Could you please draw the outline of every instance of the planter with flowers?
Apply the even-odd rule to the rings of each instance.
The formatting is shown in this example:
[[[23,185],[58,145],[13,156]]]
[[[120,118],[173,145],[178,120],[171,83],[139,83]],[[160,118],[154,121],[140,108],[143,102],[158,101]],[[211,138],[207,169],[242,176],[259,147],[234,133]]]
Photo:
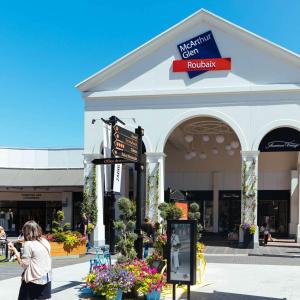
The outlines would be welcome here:
[[[166,278],[165,274],[160,273],[156,268],[149,267],[147,263],[143,261],[136,259],[134,261],[122,264],[122,266],[124,269],[133,273],[135,277],[135,281],[133,289],[139,294],[145,296],[147,300],[159,300],[161,291],[166,282]]]
[[[129,292],[134,285],[135,281],[135,277],[133,273],[123,268],[122,265],[117,264],[110,266],[103,265],[95,268],[86,278],[86,282],[88,287],[92,290],[94,295],[103,296],[107,299],[121,300],[123,292]]]
[[[50,242],[51,248],[51,256],[72,256],[76,255],[77,256],[84,255],[86,252],[86,246],[87,240],[85,236],[78,232],[69,230],[71,224],[63,223],[64,215],[63,211],[57,211],[53,224],[52,233],[45,235],[46,239]]]
[[[240,226],[243,231],[244,235],[244,248],[250,249],[254,249],[254,235],[256,231],[256,226],[248,223],[243,223],[245,224],[241,224],[241,226]]]

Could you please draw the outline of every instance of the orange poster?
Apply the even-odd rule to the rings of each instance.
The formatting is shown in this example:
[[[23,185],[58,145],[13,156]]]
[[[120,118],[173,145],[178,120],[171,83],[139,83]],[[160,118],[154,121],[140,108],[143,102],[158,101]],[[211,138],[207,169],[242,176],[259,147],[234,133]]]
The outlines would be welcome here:
[[[175,202],[175,206],[181,209],[183,213],[181,218],[179,219],[184,220],[188,220],[188,203],[182,202]]]

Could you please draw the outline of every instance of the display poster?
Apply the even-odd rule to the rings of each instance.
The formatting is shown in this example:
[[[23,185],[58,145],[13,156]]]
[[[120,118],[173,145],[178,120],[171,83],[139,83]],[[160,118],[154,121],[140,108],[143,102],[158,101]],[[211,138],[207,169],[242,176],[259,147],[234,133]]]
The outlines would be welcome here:
[[[168,238],[167,243],[168,247],[167,280],[170,283],[179,283],[192,285],[195,284],[196,278],[196,242],[197,244],[196,235],[196,226],[197,222],[193,220],[168,220],[167,229],[167,236]]]

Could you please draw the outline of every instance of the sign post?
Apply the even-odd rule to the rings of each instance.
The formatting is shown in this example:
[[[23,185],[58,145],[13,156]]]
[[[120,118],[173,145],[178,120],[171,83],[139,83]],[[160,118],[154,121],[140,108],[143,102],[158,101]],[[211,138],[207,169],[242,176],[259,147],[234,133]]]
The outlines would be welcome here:
[[[138,258],[141,259],[143,258],[143,238],[141,230],[142,220],[142,194],[141,196],[142,184],[141,177],[144,170],[144,166],[141,162],[142,142],[142,137],[144,134],[144,130],[139,126],[135,131],[138,137],[138,149],[139,149],[137,162],[135,164],[135,168],[137,172],[137,182],[136,203],[136,228],[135,232],[138,236],[136,242],[136,249]]]
[[[137,174],[137,180],[136,185],[137,189],[136,194],[136,225],[135,232],[138,236],[135,245],[138,258],[142,259],[143,253],[143,238],[141,230],[142,220],[142,182],[141,177],[144,170],[144,166],[141,160],[143,142],[141,141],[144,134],[144,130],[140,126],[132,132],[118,125],[117,122],[126,125],[122,121],[115,116],[113,116],[106,120],[101,119],[107,124],[111,125],[112,130],[111,137],[111,156],[112,157],[92,160],[94,164],[111,164],[111,189],[109,195],[110,196],[109,209],[110,220],[109,225],[109,236],[110,252],[115,255],[115,232],[113,224],[115,217],[115,192],[120,190],[121,171],[123,163],[134,163]],[[115,170],[117,171],[115,175]]]

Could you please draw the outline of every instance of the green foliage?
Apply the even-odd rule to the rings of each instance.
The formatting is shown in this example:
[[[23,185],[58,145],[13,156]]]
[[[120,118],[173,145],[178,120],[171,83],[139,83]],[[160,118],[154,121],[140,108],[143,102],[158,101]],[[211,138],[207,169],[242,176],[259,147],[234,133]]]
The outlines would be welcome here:
[[[188,218],[191,220],[196,220],[197,222],[197,240],[199,241],[201,238],[202,233],[203,229],[202,225],[200,223],[200,217],[201,215],[199,211],[200,208],[198,204],[194,202],[195,203],[191,203],[189,209]]]
[[[135,258],[137,254],[134,248],[134,243],[138,236],[134,233],[135,223],[135,214],[136,210],[135,203],[127,198],[123,197],[118,200],[117,204],[119,209],[121,213],[119,220],[114,221],[114,226],[116,230],[119,234],[116,245],[116,249],[119,253],[118,261],[121,262],[132,260]]]
[[[57,211],[52,224],[52,233],[47,236],[47,240],[62,243],[64,243],[64,247],[71,248],[83,242],[85,242],[85,240],[79,232],[70,230],[70,223],[64,223],[64,213],[62,210],[58,210],[60,211]]]
[[[93,186],[89,187],[89,178],[85,178],[84,192],[83,195],[83,201],[81,205],[81,213],[86,215],[87,219],[88,218],[89,222],[95,225],[97,222],[97,218],[98,210],[97,205],[96,184],[96,170],[95,166],[93,166],[92,175],[92,185]]]
[[[181,208],[177,207],[174,203],[170,203],[164,202],[160,204],[159,204],[158,208],[160,212],[160,215],[162,219],[161,226],[162,230],[166,230],[167,220],[176,220],[181,218],[183,213]]]
[[[169,203],[163,202],[165,203],[161,203],[158,207],[160,211],[160,215],[163,219],[168,220],[173,220],[180,219],[182,216],[182,209],[178,207],[173,203]]]

